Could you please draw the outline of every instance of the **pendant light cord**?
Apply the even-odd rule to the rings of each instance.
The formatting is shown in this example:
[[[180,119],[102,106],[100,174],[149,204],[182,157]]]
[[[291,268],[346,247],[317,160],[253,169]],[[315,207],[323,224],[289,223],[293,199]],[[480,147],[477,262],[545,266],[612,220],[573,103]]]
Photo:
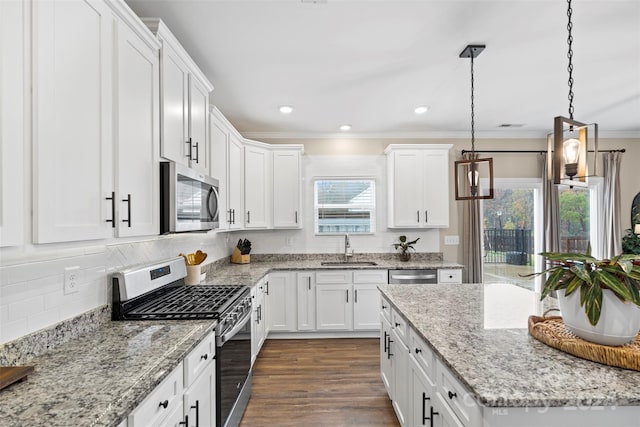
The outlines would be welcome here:
[[[475,159],[475,137],[474,126],[475,122],[474,107],[474,60],[475,52],[472,51],[471,54],[471,131],[472,159]]]
[[[573,120],[574,114],[574,109],[573,102],[574,98],[573,85],[574,82],[572,74],[573,70],[573,65],[572,61],[573,55],[572,44],[573,40],[572,31],[573,24],[572,23],[572,13],[571,0],[567,0],[568,6],[567,14],[568,18],[567,31],[568,29],[568,36],[567,40],[568,46],[568,51],[567,56],[569,61],[567,69],[569,74],[568,84],[569,88],[568,101],[569,99],[569,118]]]

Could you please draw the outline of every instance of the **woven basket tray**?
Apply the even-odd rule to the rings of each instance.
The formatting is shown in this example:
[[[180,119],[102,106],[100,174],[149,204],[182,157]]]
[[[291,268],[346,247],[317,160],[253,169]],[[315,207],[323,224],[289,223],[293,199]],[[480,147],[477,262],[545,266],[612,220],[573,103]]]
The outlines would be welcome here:
[[[581,358],[597,362],[611,366],[640,371],[640,334],[631,342],[622,346],[608,346],[592,343],[576,336],[566,329],[561,316],[542,317],[538,316],[530,316],[528,320],[528,329],[531,336],[552,347]]]

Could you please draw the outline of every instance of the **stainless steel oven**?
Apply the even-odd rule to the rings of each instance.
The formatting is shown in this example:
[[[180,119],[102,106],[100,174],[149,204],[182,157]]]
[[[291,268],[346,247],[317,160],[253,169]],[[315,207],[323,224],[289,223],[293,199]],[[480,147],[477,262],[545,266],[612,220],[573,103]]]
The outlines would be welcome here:
[[[217,401],[216,414],[218,427],[237,427],[240,423],[251,394],[252,379],[251,374],[251,310],[249,310],[232,326],[225,326],[222,318],[216,336],[216,357],[217,361],[216,370],[216,389]],[[232,318],[236,315],[230,312]]]
[[[217,320],[216,333],[216,427],[238,427],[251,394],[251,322],[252,302],[249,288],[245,286],[221,285],[210,286],[204,285],[185,286],[186,267],[182,256],[171,259],[125,270],[114,274],[112,278],[112,320],[171,320],[208,319]]]
[[[172,232],[202,231],[219,228],[219,180],[174,162],[160,162],[160,184],[161,189],[160,198],[160,233],[164,234]]]

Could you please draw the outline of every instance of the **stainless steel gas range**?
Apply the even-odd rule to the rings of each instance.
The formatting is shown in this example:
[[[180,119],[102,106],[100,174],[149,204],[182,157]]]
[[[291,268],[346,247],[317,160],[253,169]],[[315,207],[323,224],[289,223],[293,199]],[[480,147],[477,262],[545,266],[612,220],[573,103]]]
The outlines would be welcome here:
[[[245,286],[211,286],[201,285],[185,286],[186,268],[183,257],[177,257],[164,261],[135,267],[116,273],[112,277],[112,320],[165,320],[213,319],[219,321],[216,330],[216,427],[235,427],[239,424],[251,394],[251,306],[250,289]]]

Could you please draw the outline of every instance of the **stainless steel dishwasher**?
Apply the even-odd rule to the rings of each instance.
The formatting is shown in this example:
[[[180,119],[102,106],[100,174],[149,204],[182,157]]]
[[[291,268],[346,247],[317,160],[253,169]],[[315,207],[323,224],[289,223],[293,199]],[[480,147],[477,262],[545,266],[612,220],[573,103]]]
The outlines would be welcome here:
[[[405,269],[401,270],[389,270],[388,275],[388,284],[433,284],[437,283],[437,269]]]

